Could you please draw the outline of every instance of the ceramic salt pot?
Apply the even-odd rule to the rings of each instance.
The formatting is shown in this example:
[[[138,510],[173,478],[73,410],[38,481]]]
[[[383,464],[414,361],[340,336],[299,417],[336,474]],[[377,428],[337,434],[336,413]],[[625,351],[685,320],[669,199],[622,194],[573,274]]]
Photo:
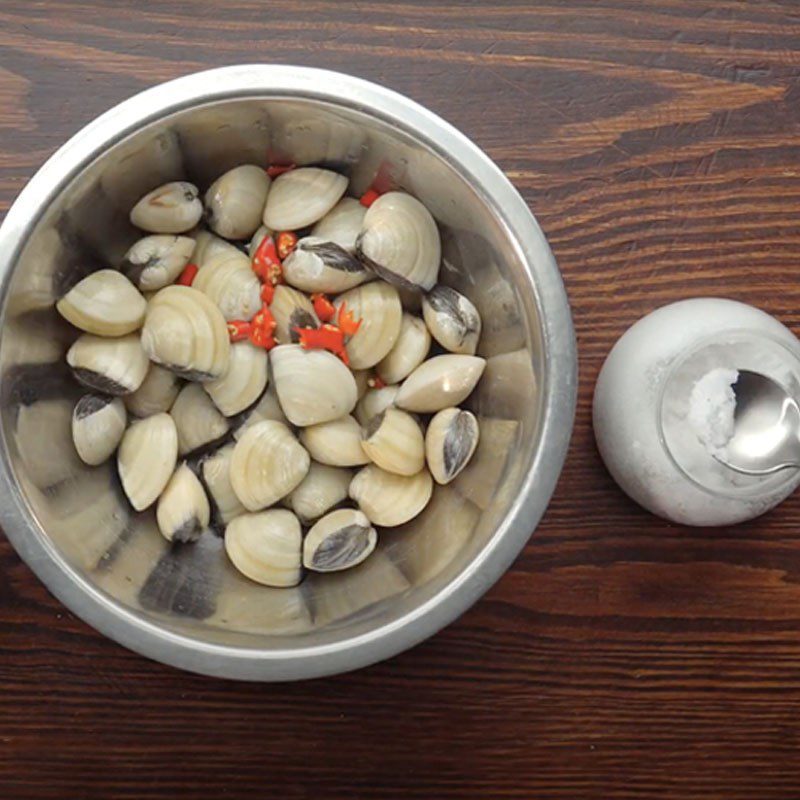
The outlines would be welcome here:
[[[768,476],[749,476],[733,471],[713,457],[732,435],[735,397],[732,387],[740,369],[763,373],[779,383],[795,396],[800,397],[800,343],[793,333],[773,317],[749,305],[725,299],[699,298],[670,304],[641,319],[622,336],[608,356],[597,381],[593,407],[594,429],[599,451],[612,476],[629,496],[653,513],[678,523],[702,526],[728,525],[753,518],[776,506],[800,485],[800,469],[787,469]]]

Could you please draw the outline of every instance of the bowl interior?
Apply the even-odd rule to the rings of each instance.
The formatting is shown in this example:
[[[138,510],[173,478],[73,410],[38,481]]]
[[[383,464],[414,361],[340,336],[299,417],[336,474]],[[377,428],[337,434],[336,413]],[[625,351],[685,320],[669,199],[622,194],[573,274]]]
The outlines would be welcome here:
[[[537,450],[543,403],[538,387],[547,378],[536,288],[500,213],[482,196],[477,180],[422,134],[390,123],[367,111],[314,100],[261,96],[193,106],[151,122],[109,148],[72,178],[44,210],[18,259],[4,309],[0,356],[2,428],[7,457],[38,531],[67,569],[138,618],[200,642],[261,651],[288,650],[349,639],[393,623],[457,579],[467,565],[496,536]],[[53,310],[54,301],[88,272],[117,263],[139,234],[128,224],[128,210],[141,195],[167,180],[188,179],[204,190],[213,178],[236,164],[282,162],[330,166],[348,175],[355,195],[374,183],[378,189],[401,188],[413,193],[431,210],[442,230],[444,261],[440,280],[464,292],[479,308],[484,325],[479,354],[488,358],[487,372],[470,402],[481,423],[481,443],[471,464],[451,485],[437,488],[431,505],[412,522],[382,534],[378,551],[359,568],[335,575],[309,575],[298,588],[281,590],[261,587],[240,576],[228,565],[220,537],[210,530],[195,544],[170,546],[157,531],[153,510],[134,514],[121,494],[113,464],[89,469],[79,462],[69,435],[71,410],[80,392],[68,374],[63,356],[76,334]]]

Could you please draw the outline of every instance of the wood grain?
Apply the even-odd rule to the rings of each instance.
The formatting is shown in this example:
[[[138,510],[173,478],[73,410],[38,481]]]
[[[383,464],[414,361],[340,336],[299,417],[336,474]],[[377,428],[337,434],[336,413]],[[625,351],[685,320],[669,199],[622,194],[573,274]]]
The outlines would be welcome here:
[[[298,63],[347,71],[403,91],[455,124],[495,158],[534,209],[552,244],[570,292],[581,353],[581,391],[570,459],[545,520],[509,573],[461,620],[428,642],[390,662],[333,679],[283,686],[237,684],[179,673],[124,651],[74,618],[42,588],[4,540],[0,546],[0,792],[2,798],[368,798],[603,798],[710,798],[749,800],[800,797],[800,503],[796,497],[762,519],[726,530],[689,530],[654,519],[625,498],[607,477],[594,447],[589,417],[593,382],[610,345],[637,318],[667,301],[698,295],[724,295],[757,304],[800,332],[800,144],[800,6],[794,2],[714,0],[565,0],[557,2],[282,2],[179,0],[169,2],[2,0],[0,15],[0,211],[4,211],[46,156],[95,115],[147,85],[205,67],[251,61]]]

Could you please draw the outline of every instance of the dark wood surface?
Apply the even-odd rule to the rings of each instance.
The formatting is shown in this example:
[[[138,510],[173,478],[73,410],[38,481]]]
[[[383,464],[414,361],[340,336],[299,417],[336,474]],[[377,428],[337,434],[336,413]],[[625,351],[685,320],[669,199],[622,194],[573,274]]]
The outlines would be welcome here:
[[[562,798],[716,798],[749,800],[800,797],[800,498],[752,523],[722,530],[693,530],[658,521],[627,500],[606,475],[593,444],[589,406],[594,380],[610,345],[636,318],[670,300],[711,293],[754,302],[800,332],[800,82],[800,3],[720,0],[554,0],[540,3],[314,2],[174,2],[0,0],[0,211],[4,212],[27,180],[56,147],[98,113],[151,84],[209,66],[260,60],[304,64],[350,72],[404,92],[454,123],[495,158],[529,202],[549,237],[569,289],[581,354],[580,394],[573,444],[555,499],[532,541],[505,577],[463,618],[426,643],[386,663],[338,678],[291,685],[238,684],[184,674],[124,651],[77,620],[46,592],[4,540],[0,544],[0,797],[5,799],[160,798]]]

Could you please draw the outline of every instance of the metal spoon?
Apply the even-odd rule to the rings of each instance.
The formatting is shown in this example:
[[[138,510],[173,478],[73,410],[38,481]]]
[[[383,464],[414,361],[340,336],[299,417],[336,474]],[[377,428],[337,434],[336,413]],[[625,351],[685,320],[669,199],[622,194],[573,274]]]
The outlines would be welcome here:
[[[764,375],[749,371],[739,371],[738,381],[732,386],[736,400],[734,419],[734,433],[723,452],[715,454],[715,458],[733,470],[750,475],[767,475],[784,469],[800,467],[800,407],[795,398],[788,394],[782,386]]]

